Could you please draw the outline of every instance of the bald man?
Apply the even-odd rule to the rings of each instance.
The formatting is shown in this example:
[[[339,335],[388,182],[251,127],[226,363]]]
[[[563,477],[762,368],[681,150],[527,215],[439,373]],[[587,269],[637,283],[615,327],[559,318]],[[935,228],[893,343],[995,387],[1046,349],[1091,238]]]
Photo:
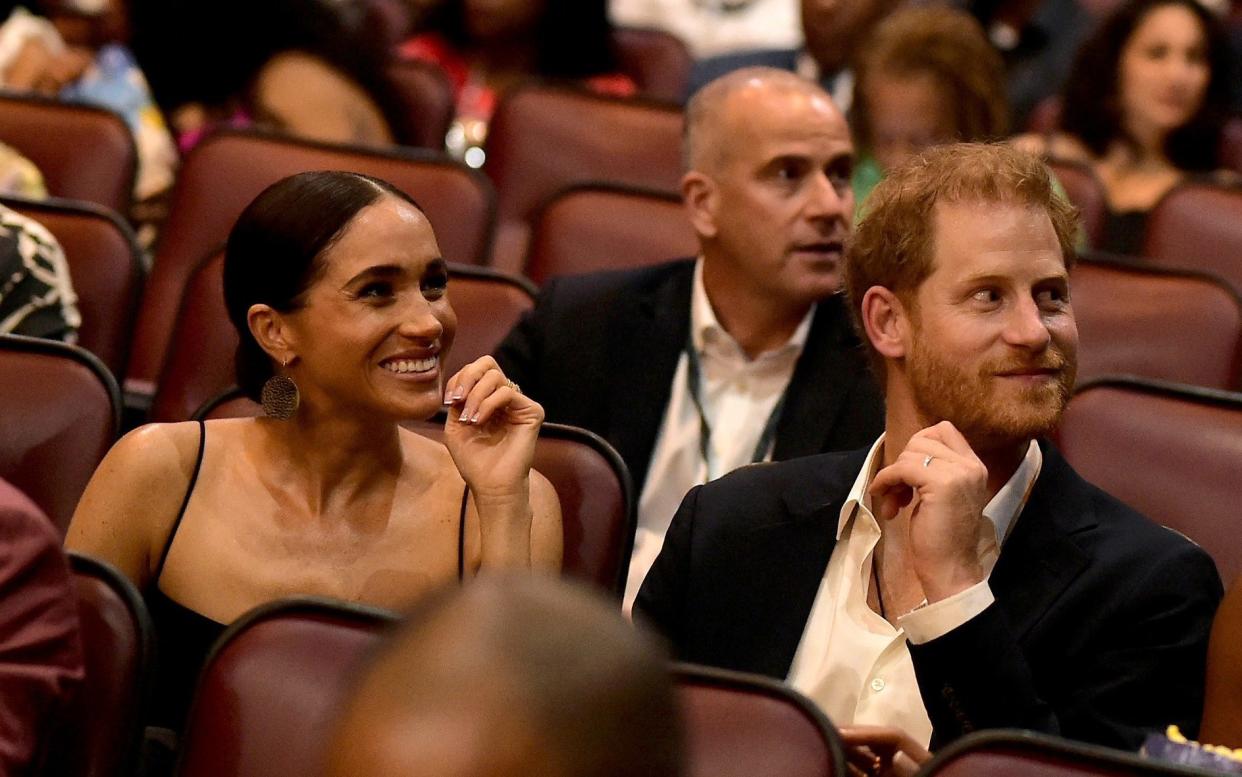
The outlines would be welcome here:
[[[547,420],[585,427],[607,439],[626,461],[639,494],[638,523],[624,601],[627,612],[648,569],[658,554],[673,514],[687,490],[751,462],[784,459],[865,445],[882,427],[881,402],[838,291],[844,242],[851,227],[854,204],[849,184],[854,151],[843,115],[819,86],[783,70],[756,68],[732,72],[702,89],[688,105],[684,154],[687,168],[681,184],[685,210],[700,242],[700,256],[636,270],[593,274],[552,281],[546,286],[535,309],[521,321],[495,354],[505,372],[546,408]]]
[[[681,739],[666,660],[645,635],[630,627],[604,599],[551,578],[481,578],[464,588],[446,589],[424,600],[370,662],[347,703],[330,750],[328,777],[499,777],[535,775],[550,777],[677,777],[681,772]]]

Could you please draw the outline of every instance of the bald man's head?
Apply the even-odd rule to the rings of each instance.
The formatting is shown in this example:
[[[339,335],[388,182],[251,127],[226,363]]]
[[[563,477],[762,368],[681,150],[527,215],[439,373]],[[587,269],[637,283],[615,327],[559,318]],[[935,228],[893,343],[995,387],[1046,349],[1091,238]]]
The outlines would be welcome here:
[[[754,115],[748,110],[753,103],[769,96],[800,95],[821,100],[834,112],[839,113],[828,94],[818,85],[789,71],[765,67],[752,67],[732,71],[712,81],[696,92],[687,105],[683,141],[683,163],[687,169],[710,173],[718,166],[730,147],[730,140],[742,124]]]
[[[464,587],[432,595],[410,614],[407,624],[374,656],[346,708],[332,748],[329,777],[364,774],[380,777],[497,777],[537,773],[554,777],[609,777],[636,774],[672,777],[680,773],[680,738],[669,676],[660,650],[622,619],[615,604],[556,580],[526,577],[483,578]]]

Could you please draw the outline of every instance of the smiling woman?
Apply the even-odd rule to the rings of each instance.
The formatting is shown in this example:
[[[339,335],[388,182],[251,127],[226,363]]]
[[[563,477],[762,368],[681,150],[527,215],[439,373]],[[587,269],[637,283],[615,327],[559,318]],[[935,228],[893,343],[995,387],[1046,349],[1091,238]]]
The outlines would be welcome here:
[[[1219,149],[1229,86],[1228,44],[1218,21],[1196,0],[1132,0],[1118,8],[1081,47],[1064,94],[1060,132],[1048,137],[1023,136],[1016,143],[1026,150],[1090,164],[1106,190],[1108,211],[1102,243],[1094,247],[1117,253],[1134,254],[1140,251],[1147,213],[1165,193],[1190,174],[1212,173],[1220,166]]]
[[[225,263],[225,302],[241,340],[236,360],[239,386],[264,405],[268,418],[148,425],[122,438],[99,467],[74,515],[66,545],[115,565],[145,592],[161,642],[153,724],[177,729],[183,721],[198,668],[224,626],[255,606],[288,595],[315,594],[397,608],[439,583],[490,568],[559,568],[561,553],[560,512],[556,494],[530,464],[544,411],[509,382],[489,356],[473,362],[446,382],[440,369],[456,328],[446,267],[427,218],[411,198],[382,181],[350,173],[316,172],[289,177],[264,191],[243,213],[229,238]],[[399,421],[431,416],[447,404],[446,447],[402,429]]]

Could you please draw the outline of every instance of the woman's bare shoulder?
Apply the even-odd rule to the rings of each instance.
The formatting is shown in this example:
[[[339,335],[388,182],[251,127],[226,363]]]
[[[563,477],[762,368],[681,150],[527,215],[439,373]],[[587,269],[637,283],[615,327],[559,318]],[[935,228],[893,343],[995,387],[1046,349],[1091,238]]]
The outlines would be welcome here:
[[[1010,138],[1009,143],[1019,150],[1039,156],[1086,163],[1096,161],[1086,146],[1075,136],[1063,133],[1040,134],[1036,133],[1027,133]]]

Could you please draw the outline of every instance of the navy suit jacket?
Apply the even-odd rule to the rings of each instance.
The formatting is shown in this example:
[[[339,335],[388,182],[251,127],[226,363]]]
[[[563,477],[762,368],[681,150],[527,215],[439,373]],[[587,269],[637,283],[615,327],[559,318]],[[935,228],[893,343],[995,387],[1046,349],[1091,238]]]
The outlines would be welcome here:
[[[616,448],[628,466],[640,494],[671,390],[676,366],[689,336],[694,260],[681,260],[646,268],[563,277],[546,283],[535,309],[524,316],[495,353],[506,376],[520,384],[524,392],[543,405],[548,421],[576,425],[597,433]],[[872,442],[883,426],[882,400],[866,365],[865,355],[850,325],[843,297],[835,296],[819,303],[806,343],[791,380],[776,435],[773,458],[780,460],[832,450],[846,450]]]
[[[1114,747],[1136,750],[1146,733],[1176,722],[1186,732],[1197,732],[1202,707],[1207,638],[1222,586],[1211,558],[1186,538],[1151,522],[1080,478],[1051,445],[1041,443],[1045,462],[1030,496],[1002,550],[989,582],[997,601],[980,615],[939,639],[910,648],[923,700],[933,725],[933,747],[976,729],[1010,727],[1031,729]],[[689,493],[673,521],[660,555],[639,592],[635,612],[667,635],[679,660],[786,678],[835,542],[839,512],[867,454],[862,450],[746,467]]]

